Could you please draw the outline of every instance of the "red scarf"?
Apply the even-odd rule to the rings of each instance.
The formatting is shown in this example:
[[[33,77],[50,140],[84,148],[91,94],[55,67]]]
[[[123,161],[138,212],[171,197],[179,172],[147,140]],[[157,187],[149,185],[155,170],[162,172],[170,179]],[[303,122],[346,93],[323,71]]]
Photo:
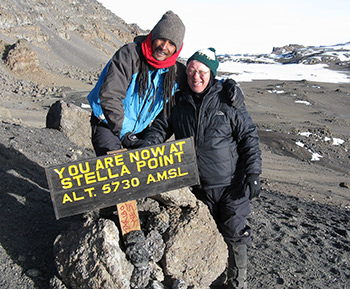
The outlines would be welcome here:
[[[159,61],[155,59],[152,55],[152,39],[151,34],[150,32],[145,41],[142,42],[142,51],[148,63],[152,66],[158,69],[161,68],[167,68],[173,66],[176,62],[176,60],[179,55],[181,50],[182,50],[183,44],[182,44],[180,49],[164,61]]]

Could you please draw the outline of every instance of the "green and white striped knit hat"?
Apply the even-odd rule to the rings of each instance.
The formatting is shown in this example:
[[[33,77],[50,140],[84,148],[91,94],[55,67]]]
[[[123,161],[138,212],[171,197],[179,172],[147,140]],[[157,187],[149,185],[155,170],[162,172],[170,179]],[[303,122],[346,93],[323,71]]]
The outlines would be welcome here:
[[[216,50],[213,48],[206,48],[208,49],[203,49],[199,50],[196,52],[188,59],[187,64],[188,65],[191,60],[195,60],[199,61],[209,67],[215,77],[217,73],[217,69],[219,65],[216,54]]]

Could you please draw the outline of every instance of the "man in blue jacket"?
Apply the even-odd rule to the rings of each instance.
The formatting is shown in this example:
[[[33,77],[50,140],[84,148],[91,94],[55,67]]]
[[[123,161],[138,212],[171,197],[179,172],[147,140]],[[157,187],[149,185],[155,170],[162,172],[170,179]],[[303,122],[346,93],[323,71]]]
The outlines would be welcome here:
[[[92,143],[97,156],[105,155],[109,151],[117,150],[122,147],[133,148],[139,143],[139,137],[143,131],[163,109],[168,111],[173,103],[173,96],[180,83],[185,83],[185,66],[176,61],[183,46],[185,27],[180,18],[171,11],[167,11],[152,30],[147,37],[136,37],[134,42],[123,46],[118,50],[104,68],[95,87],[87,97],[92,109],[91,123],[92,131]]]
[[[194,137],[200,181],[200,185],[192,187],[192,192],[207,205],[217,224],[228,246],[229,254],[227,273],[228,288],[247,288],[247,246],[251,241],[251,230],[246,220],[250,212],[250,200],[258,196],[260,192],[260,183],[259,176],[262,170],[261,151],[259,147],[259,140],[257,129],[245,107],[243,100],[243,92],[233,80],[222,82],[215,78],[219,64],[214,49],[210,48],[197,51],[187,60],[187,86],[176,93],[176,104],[168,116],[159,115],[145,133],[143,147],[164,142],[174,134],[176,139],[181,139],[189,137]]]

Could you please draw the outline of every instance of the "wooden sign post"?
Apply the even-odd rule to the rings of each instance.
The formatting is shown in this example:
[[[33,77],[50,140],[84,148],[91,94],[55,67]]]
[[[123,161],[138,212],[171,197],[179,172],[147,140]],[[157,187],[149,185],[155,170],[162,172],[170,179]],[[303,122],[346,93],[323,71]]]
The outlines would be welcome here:
[[[133,201],[130,201],[118,204],[117,205],[118,214],[121,231],[121,232],[123,236],[132,231],[134,231],[141,230],[140,221],[139,219],[136,200],[131,200]]]
[[[141,227],[137,208],[137,204],[136,200],[132,200],[130,201],[129,201],[117,204],[117,209],[119,222],[122,236],[124,236],[127,234],[132,231],[136,231],[141,230]],[[108,155],[116,155],[121,153],[127,151],[127,149],[123,149],[119,150],[107,152]]]
[[[199,184],[199,178],[196,160],[193,138],[189,138],[133,150],[123,151],[117,154],[104,156],[60,165],[52,166],[45,169],[55,213],[57,219],[90,211],[158,194],[183,187]],[[126,206],[120,210],[129,208]]]

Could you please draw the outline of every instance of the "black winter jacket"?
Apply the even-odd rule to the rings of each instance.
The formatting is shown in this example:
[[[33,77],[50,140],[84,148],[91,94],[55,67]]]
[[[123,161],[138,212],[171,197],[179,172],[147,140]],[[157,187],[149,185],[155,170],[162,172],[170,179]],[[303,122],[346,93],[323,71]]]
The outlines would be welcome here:
[[[256,126],[253,122],[243,103],[240,107],[232,107],[232,90],[229,94],[223,87],[220,81],[214,80],[213,85],[209,89],[203,98],[199,111],[198,112],[192,96],[192,92],[188,87],[186,90],[178,92],[176,96],[176,103],[167,119],[165,119],[162,113],[157,117],[150,128],[146,131],[145,138],[149,144],[158,144],[164,142],[174,134],[176,139],[181,139],[193,136],[194,138],[201,184],[204,188],[210,188],[226,186],[231,184],[235,184],[241,189],[247,175],[255,174],[260,175],[262,168],[261,152],[259,146],[259,139]],[[231,87],[236,95],[237,93],[243,93],[239,87]]]

